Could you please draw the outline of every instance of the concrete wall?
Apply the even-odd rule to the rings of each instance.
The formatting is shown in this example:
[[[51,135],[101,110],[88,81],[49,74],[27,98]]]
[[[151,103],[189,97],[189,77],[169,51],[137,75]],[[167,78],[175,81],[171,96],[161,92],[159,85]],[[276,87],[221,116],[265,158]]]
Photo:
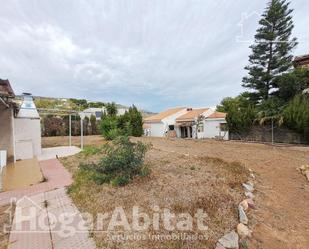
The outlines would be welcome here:
[[[32,158],[41,154],[41,134],[40,119],[19,118],[15,118],[14,120],[15,128],[15,136],[16,156],[16,160],[21,159],[27,159]]]
[[[0,103],[0,150],[7,150],[8,162],[13,162],[14,160],[14,150],[13,137],[12,124],[13,116],[12,109],[10,109],[6,107]]]
[[[163,119],[161,122],[151,123],[146,123],[149,124],[151,126],[150,131],[150,135],[148,136],[157,137],[164,137],[169,128],[169,125],[175,125],[176,122],[175,119],[181,116],[187,112],[186,109],[184,109],[180,111]],[[178,135],[177,131],[176,129],[176,132]]]
[[[163,122],[160,122],[156,123],[152,123],[150,124],[151,128],[150,129],[150,134],[148,134],[152,137],[163,137],[165,133],[164,134],[165,130],[165,124]]]
[[[204,133],[202,138],[215,138],[219,136],[224,136],[223,138],[224,140],[228,140],[229,138],[228,132],[224,132],[220,130],[220,123],[226,123],[224,119],[207,119],[205,120],[204,121]]]
[[[266,125],[264,126],[253,126],[248,132],[238,133],[231,133],[230,135],[230,139],[233,140],[243,140],[248,141],[265,142],[270,143],[272,140],[271,126],[270,125]],[[300,134],[293,131],[284,127],[276,127],[275,125],[274,130],[274,142],[277,143],[303,144],[309,144],[309,141],[306,141],[304,137]]]

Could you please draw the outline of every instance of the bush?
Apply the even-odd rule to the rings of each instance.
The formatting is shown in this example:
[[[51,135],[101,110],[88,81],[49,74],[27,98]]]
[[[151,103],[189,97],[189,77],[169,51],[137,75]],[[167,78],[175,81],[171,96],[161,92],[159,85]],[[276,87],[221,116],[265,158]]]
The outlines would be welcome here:
[[[113,110],[114,105],[110,104],[109,106],[111,110],[106,113],[102,116],[101,125],[101,132],[104,138],[108,140],[112,140],[121,135],[126,136],[134,136],[138,137],[143,135],[143,126],[142,115],[134,105],[127,110],[124,115],[116,116],[116,114]]]
[[[287,127],[297,131],[298,132],[303,135],[306,140],[309,141],[309,97],[308,93],[303,95],[298,95],[290,102],[286,108],[283,113],[284,121]]]
[[[80,165],[81,170],[88,170],[94,172],[92,179],[98,184],[110,183],[114,186],[122,186],[128,184],[136,175],[145,176],[149,174],[149,168],[143,164],[146,151],[149,149],[149,145],[146,145],[140,142],[134,143],[130,141],[128,137],[123,136],[116,138],[112,144],[107,144],[104,149],[106,156],[102,158],[100,162],[97,164]]]
[[[122,135],[123,134],[121,130],[117,128],[114,128],[106,132],[105,133],[105,139],[109,140],[113,140]]]
[[[112,140],[116,132],[111,130],[116,130],[117,128],[117,121],[115,117],[109,116],[105,116],[103,120],[101,122],[100,126],[101,132],[104,138],[108,140]]]

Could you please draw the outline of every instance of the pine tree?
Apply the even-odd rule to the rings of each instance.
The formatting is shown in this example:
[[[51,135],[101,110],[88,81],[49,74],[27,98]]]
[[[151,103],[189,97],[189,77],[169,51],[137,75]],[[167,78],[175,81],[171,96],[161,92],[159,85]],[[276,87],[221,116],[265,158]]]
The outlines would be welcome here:
[[[297,44],[296,38],[291,38],[292,31],[294,27],[291,13],[294,11],[288,7],[290,3],[285,0],[271,0],[268,5],[259,22],[260,27],[259,27],[255,36],[255,43],[250,48],[252,49],[252,53],[249,57],[249,65],[245,69],[249,71],[247,76],[243,78],[243,87],[252,89],[251,100],[258,101],[263,100],[267,100],[274,91],[276,91],[278,77],[292,68],[292,63],[293,57],[290,53]]]

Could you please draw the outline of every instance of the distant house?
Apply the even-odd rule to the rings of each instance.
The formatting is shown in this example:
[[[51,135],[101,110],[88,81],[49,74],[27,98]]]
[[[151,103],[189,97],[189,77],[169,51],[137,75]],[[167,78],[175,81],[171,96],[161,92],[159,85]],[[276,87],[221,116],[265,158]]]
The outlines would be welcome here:
[[[122,115],[126,113],[124,112],[126,112],[130,109],[126,107],[117,107],[117,115]]]
[[[106,112],[106,108],[104,107],[100,107],[102,108],[88,108],[83,111],[84,112],[86,117],[90,118],[92,115],[96,117],[96,120],[100,120],[104,112]]]
[[[102,108],[88,108],[83,111],[88,118],[90,119],[91,115],[94,115],[96,118],[96,120],[101,120],[101,118],[104,112],[106,112],[106,108],[104,107],[100,107]],[[117,107],[117,115],[123,115],[127,110],[128,112],[129,108],[123,107]]]
[[[9,81],[0,79],[0,150],[6,151],[8,160],[10,162],[22,159],[30,159],[41,154],[41,137],[40,118],[31,95],[26,93],[23,96],[22,104],[19,108],[13,100],[15,96]]]
[[[160,137],[171,136],[169,137],[190,138],[195,138],[199,139],[206,138],[217,138],[221,139],[228,140],[228,133],[225,119],[226,113],[216,112],[209,108],[173,108],[166,111],[160,113],[156,115],[144,119],[144,127],[145,135],[149,136]]]
[[[295,68],[309,68],[309,54],[306,55],[295,57],[294,62]]]

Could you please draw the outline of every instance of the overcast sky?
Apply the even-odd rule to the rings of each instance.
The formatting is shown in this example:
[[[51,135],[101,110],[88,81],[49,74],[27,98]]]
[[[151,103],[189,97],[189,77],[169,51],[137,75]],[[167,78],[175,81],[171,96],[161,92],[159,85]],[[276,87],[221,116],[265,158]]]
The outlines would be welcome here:
[[[234,96],[242,91],[241,80],[246,73],[243,69],[247,62],[250,51],[248,47],[258,25],[259,17],[266,5],[266,0],[99,0],[8,0],[0,0],[0,78],[9,79],[16,93],[28,92],[42,96],[84,98],[90,100],[113,101],[127,105],[135,104],[139,107],[152,111],[160,111],[166,108],[175,106],[214,107],[224,96]],[[294,55],[309,54],[309,0],[292,0],[295,27],[294,34],[300,41]]]

